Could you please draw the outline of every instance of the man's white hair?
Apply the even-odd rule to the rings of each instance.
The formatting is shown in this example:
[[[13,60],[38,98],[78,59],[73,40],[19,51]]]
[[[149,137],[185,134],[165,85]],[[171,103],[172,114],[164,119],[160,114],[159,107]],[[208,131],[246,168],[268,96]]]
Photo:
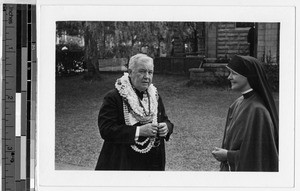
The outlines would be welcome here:
[[[147,62],[149,61],[153,63],[153,59],[145,54],[139,54],[141,53],[137,54],[131,57],[129,61],[128,68],[128,69],[133,70],[136,66],[136,64],[143,62]]]

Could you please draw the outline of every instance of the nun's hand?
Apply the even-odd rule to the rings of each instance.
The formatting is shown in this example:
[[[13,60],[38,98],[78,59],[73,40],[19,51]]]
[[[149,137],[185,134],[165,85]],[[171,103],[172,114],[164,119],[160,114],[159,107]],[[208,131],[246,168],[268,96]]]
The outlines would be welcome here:
[[[221,162],[223,161],[227,161],[227,154],[228,150],[216,147],[215,147],[213,151],[212,150],[212,155],[213,155],[215,159]]]

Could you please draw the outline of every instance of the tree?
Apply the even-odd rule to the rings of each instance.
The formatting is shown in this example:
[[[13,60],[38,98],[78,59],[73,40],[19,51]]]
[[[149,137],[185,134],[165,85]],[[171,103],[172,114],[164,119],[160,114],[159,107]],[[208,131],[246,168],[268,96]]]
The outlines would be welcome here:
[[[56,25],[56,35],[60,37],[65,34],[72,36],[82,35],[83,31],[82,28],[82,24],[81,22],[67,21],[63,21],[61,22],[57,22]]]
[[[92,22],[85,22],[83,23],[84,37],[85,44],[84,55],[84,61],[86,64],[88,72],[87,73],[85,76],[85,79],[91,79],[98,78],[99,76],[98,54],[97,41],[97,24]]]
[[[64,34],[71,35],[80,35],[84,36],[84,61],[86,64],[88,71],[85,78],[91,79],[99,77],[99,66],[98,59],[105,59],[115,57],[126,57],[128,58],[134,54],[139,53],[141,46],[146,45],[149,47],[149,52],[151,56],[159,56],[160,49],[160,45],[163,41],[168,51],[168,55],[170,55],[172,45],[172,41],[175,37],[180,42],[180,46],[184,47],[184,43],[189,43],[194,45],[192,49],[193,52],[197,52],[197,43],[198,45],[197,36],[198,32],[197,23],[191,22],[111,22],[103,21],[99,22],[93,21],[77,22],[75,21],[57,22],[57,35],[60,36]]]

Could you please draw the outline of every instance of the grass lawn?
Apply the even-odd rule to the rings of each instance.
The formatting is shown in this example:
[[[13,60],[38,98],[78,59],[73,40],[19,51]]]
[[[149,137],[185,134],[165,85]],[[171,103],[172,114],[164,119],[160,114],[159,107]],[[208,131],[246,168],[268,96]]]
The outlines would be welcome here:
[[[189,80],[187,77],[181,76],[155,74],[153,82],[162,98],[166,109],[167,114],[175,126],[174,132],[170,141],[166,143],[166,170],[177,171],[216,171],[219,167],[219,163],[211,155],[212,148],[221,144],[228,106],[240,95],[225,88],[206,86],[186,86]],[[96,164],[102,145],[103,141],[100,136],[97,124],[98,113],[104,96],[106,92],[114,87],[115,80],[121,76],[121,73],[103,73],[100,81],[87,82],[82,80],[82,76],[78,76],[56,79],[56,110],[55,155],[56,169],[67,170],[93,170]],[[278,93],[273,95],[278,105]]]

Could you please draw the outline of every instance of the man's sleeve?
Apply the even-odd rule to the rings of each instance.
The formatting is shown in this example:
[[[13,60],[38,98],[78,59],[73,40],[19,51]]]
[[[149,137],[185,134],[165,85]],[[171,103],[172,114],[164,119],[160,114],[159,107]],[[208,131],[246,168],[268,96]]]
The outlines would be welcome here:
[[[166,137],[165,138],[166,141],[168,141],[170,137],[170,136],[173,132],[174,125],[171,122],[168,118],[168,117],[165,111],[164,105],[162,101],[161,96],[159,96],[158,103],[158,122],[165,122],[167,124],[168,128],[168,133]]]
[[[121,98],[117,96],[115,92],[109,92],[104,98],[104,100],[99,112],[98,119],[98,125],[100,132],[101,137],[105,140],[111,142],[120,143],[124,143],[133,144],[135,139],[136,130],[136,126],[133,126],[125,125],[124,120],[122,99]]]

